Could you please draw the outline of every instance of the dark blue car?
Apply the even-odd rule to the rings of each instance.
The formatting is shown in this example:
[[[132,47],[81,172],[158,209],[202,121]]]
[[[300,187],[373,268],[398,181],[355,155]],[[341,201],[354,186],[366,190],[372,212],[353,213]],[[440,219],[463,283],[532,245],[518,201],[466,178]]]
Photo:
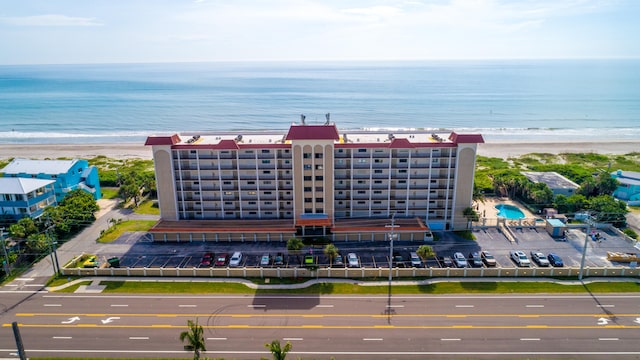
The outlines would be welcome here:
[[[564,265],[563,261],[561,258],[561,257],[554,253],[550,253],[547,257],[550,264],[555,267],[563,267]]]

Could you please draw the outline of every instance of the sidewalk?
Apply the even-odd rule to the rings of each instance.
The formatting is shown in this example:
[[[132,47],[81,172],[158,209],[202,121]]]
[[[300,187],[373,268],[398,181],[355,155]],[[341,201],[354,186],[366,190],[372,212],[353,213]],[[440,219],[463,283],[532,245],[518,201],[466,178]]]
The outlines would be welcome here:
[[[327,283],[336,283],[351,284],[361,286],[389,286],[389,281],[363,281],[351,279],[322,278],[309,280],[301,283],[293,284],[256,284],[246,279],[240,278],[174,278],[154,277],[142,278],[120,277],[88,277],[77,279],[56,287],[47,287],[46,291],[58,291],[82,282],[91,281],[91,285],[82,285],[74,292],[79,293],[94,293],[101,292],[106,286],[99,283],[103,281],[126,282],[148,282],[201,283],[207,282],[214,283],[236,283],[243,284],[251,289],[258,290],[274,290],[279,289],[283,290],[287,289],[291,290],[302,289],[318,284]],[[512,278],[499,278],[491,279],[491,282],[548,282],[563,285],[577,285],[601,282],[633,282],[640,283],[640,279],[634,278],[604,278],[591,278],[584,280],[561,280],[550,278],[519,278],[516,280]],[[427,285],[444,282],[489,282],[484,278],[436,278],[432,279],[415,281],[407,280],[392,280],[392,286],[410,286]]]

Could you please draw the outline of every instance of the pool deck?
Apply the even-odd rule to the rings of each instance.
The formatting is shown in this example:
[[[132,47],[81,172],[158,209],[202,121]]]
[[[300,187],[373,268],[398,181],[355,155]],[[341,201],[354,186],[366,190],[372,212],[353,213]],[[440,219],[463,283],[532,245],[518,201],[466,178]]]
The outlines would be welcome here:
[[[530,221],[536,218],[541,218],[541,217],[532,213],[527,209],[516,201],[514,201],[508,198],[492,197],[487,197],[483,201],[479,201],[473,204],[478,206],[477,212],[480,214],[480,218],[493,219],[497,219],[498,210],[494,207],[500,204],[506,204],[511,205],[516,207],[524,213],[526,217],[521,221]]]

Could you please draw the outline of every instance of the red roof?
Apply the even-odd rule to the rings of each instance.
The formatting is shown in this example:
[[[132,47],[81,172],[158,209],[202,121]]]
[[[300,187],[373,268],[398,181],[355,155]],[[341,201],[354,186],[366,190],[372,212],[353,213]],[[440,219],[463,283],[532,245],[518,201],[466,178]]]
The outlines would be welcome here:
[[[339,140],[339,134],[337,128],[334,123],[334,125],[292,125],[287,133],[286,140]]]
[[[456,132],[452,132],[449,137],[449,141],[450,140],[456,143],[484,143],[484,140],[481,134],[457,134]]]
[[[180,142],[181,140],[178,134],[174,134],[170,136],[149,136],[146,141],[145,144],[147,146],[152,145],[150,146],[157,145],[173,145]]]

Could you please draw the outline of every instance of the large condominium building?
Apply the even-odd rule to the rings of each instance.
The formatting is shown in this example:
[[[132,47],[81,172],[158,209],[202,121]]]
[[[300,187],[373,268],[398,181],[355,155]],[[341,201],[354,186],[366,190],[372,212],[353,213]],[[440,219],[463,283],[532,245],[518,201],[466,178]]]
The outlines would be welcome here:
[[[145,143],[152,147],[156,173],[159,205],[162,219],[155,232],[171,232],[186,234],[197,228],[202,232],[221,232],[220,225],[229,231],[229,224],[239,224],[245,231],[254,224],[282,225],[276,232],[293,232],[321,230],[323,236],[334,236],[341,231],[340,225],[383,219],[381,230],[391,217],[400,222],[404,219],[416,220],[416,226],[406,223],[406,230],[412,227],[426,233],[430,230],[453,230],[467,227],[462,211],[471,205],[477,144],[483,142],[482,135],[449,133],[444,136],[423,131],[382,132],[378,131],[340,131],[334,124],[320,125],[293,124],[286,132],[251,132],[247,131],[150,136]],[[358,227],[375,232],[375,227],[361,223]],[[210,239],[210,235],[203,234],[202,239]]]

